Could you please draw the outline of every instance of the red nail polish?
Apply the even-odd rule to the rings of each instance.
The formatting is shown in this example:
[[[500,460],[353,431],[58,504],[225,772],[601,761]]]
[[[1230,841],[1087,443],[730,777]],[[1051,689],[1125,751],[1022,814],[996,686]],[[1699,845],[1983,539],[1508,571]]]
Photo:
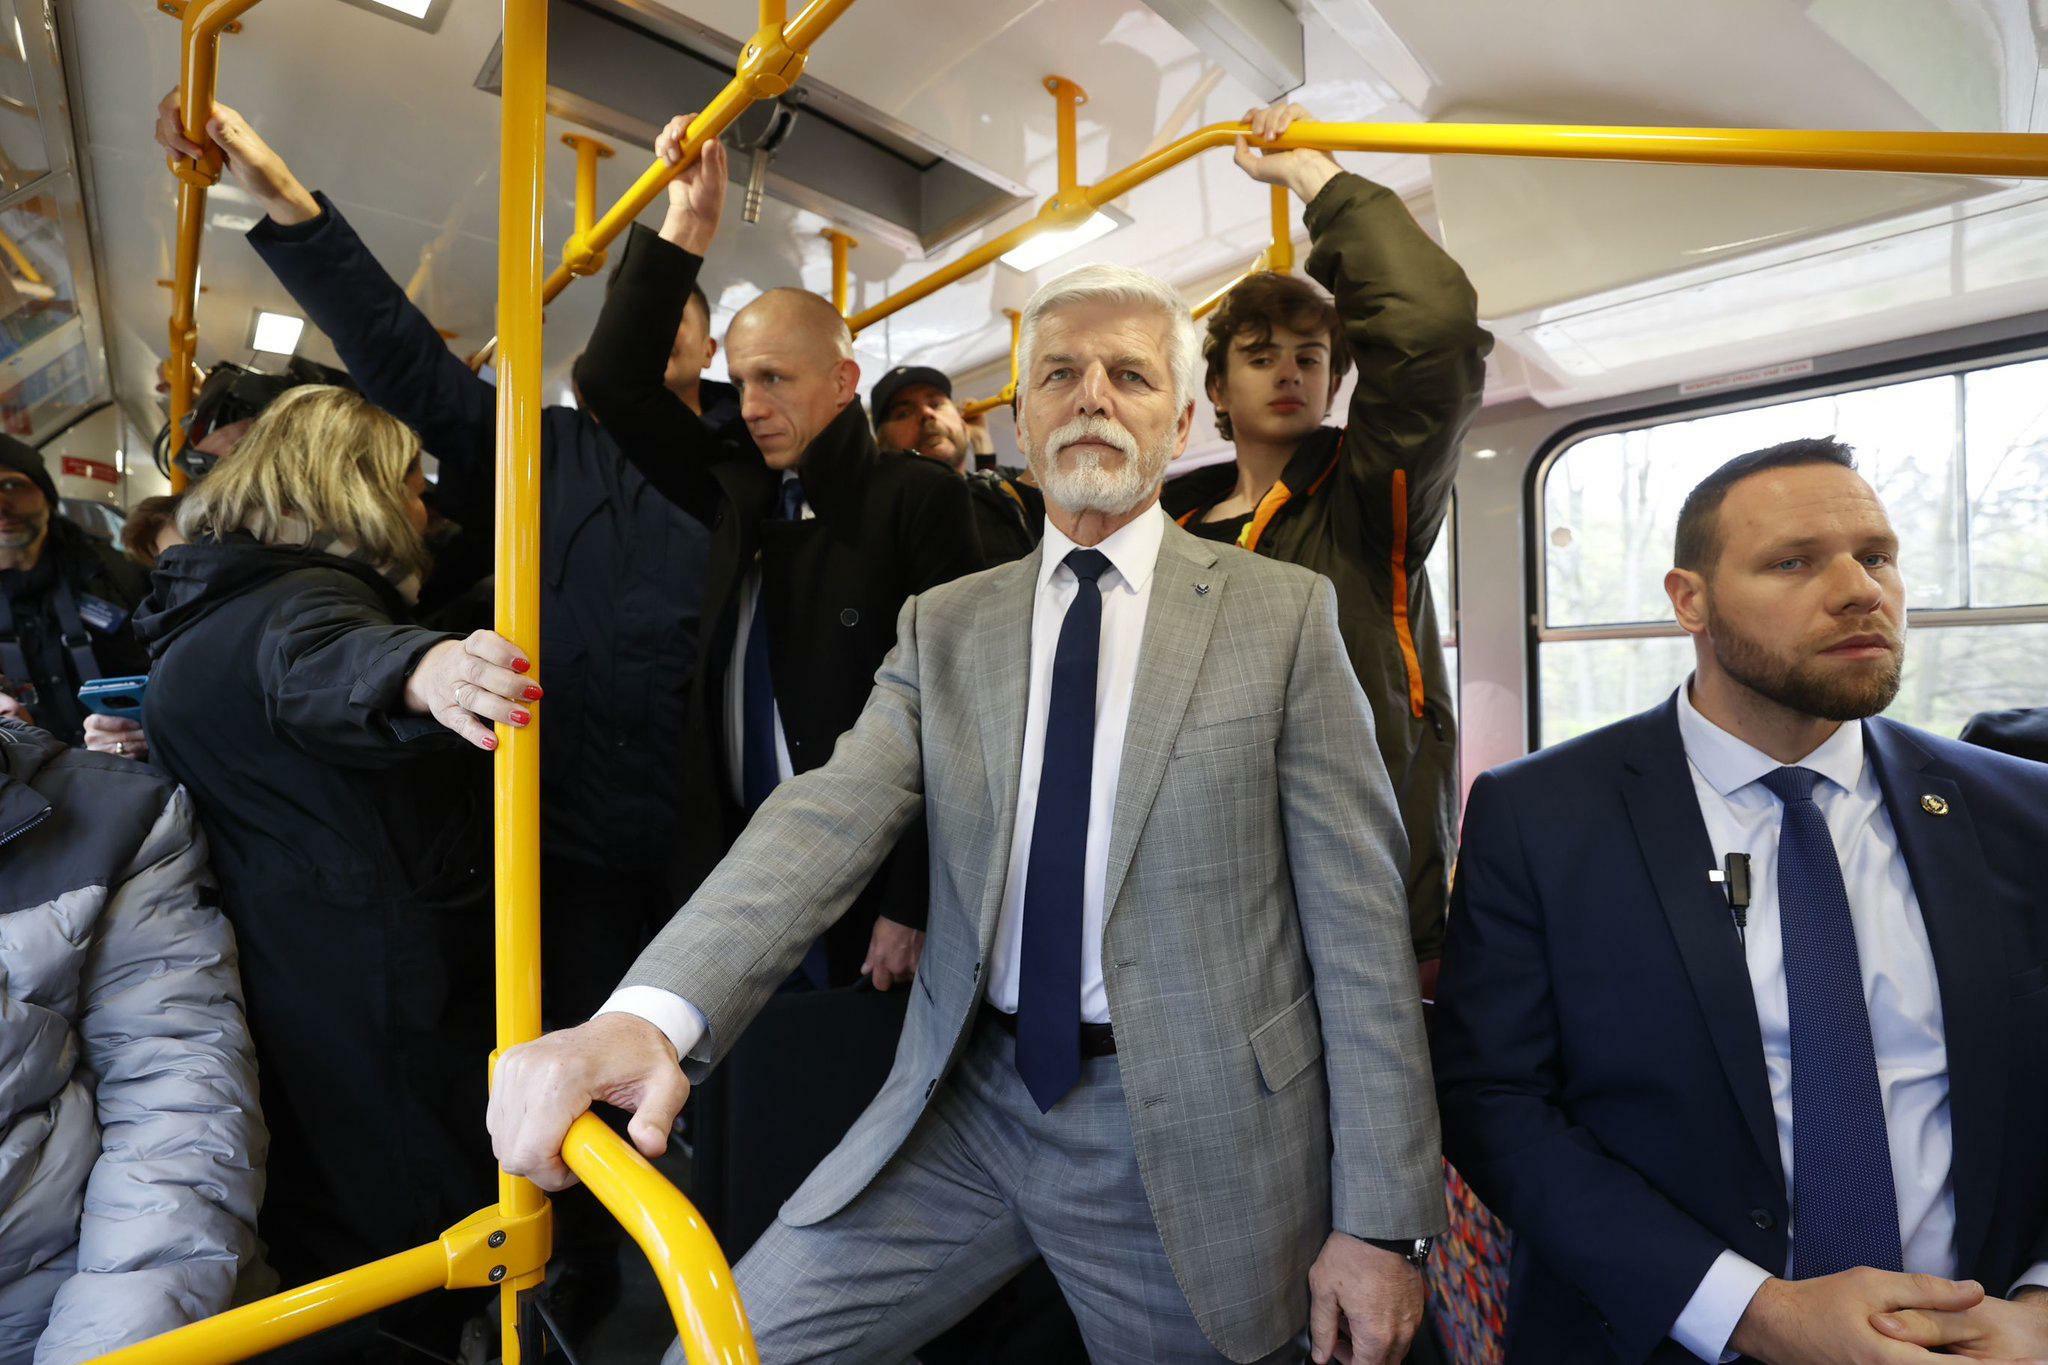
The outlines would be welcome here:
[[[488,750],[495,750],[498,746],[498,739],[494,736],[487,736],[484,741],[484,747]]]
[[[512,713],[512,720],[514,725],[522,727],[530,723],[531,716],[527,711],[515,708]]]
[[[528,672],[531,666],[530,661],[523,658],[517,658],[512,662],[511,666],[514,671],[522,674]]]
[[[535,685],[529,685],[523,692],[523,699],[530,701],[539,700],[543,695],[541,687]]]

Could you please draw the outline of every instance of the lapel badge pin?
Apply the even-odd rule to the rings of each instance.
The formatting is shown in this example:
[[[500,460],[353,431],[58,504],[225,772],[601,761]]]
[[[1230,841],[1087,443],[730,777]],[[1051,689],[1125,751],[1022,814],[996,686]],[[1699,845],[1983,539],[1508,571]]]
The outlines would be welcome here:
[[[1198,583],[1194,585],[1194,590],[1198,596],[1206,596],[1210,590],[1208,583]]]
[[[1930,815],[1938,817],[1947,815],[1950,810],[1949,804],[1944,798],[1930,794],[1920,797],[1921,808]]]

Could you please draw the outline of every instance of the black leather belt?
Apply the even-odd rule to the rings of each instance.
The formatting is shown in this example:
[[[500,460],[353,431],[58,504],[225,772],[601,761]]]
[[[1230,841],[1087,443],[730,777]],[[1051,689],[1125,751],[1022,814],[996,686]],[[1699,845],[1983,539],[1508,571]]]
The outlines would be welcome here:
[[[1116,1054],[1117,1048],[1111,1024],[1083,1022],[1079,1024],[1080,1036],[1080,1054],[1084,1059]],[[991,1006],[984,1011],[1002,1030],[1014,1037],[1018,1027],[1016,1015],[1002,1011]]]

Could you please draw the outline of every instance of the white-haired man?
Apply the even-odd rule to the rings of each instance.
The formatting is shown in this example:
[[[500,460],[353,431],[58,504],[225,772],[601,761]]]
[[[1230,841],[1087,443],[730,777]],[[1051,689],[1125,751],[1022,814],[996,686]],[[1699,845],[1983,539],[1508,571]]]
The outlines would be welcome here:
[[[737,1275],[765,1360],[895,1360],[963,1314],[1036,1252],[1053,1268],[1097,1362],[1261,1360],[1289,1351],[1307,1326],[1317,1360],[1398,1361],[1421,1315],[1420,1261],[1444,1220],[1437,1127],[1406,922],[1401,826],[1325,578],[1185,534],[1157,508],[1161,477],[1187,439],[1200,364],[1188,311],[1162,284],[1138,272],[1100,265],[1061,276],[1031,300],[1022,326],[1019,436],[1048,503],[1043,545],[1026,559],[929,591],[907,604],[869,704],[827,764],[779,786],[724,861],[636,964],[605,1014],[504,1056],[489,1119],[502,1161],[551,1188],[570,1181],[558,1151],[565,1127],[597,1097],[631,1110],[634,1141],[657,1153],[693,1079],[715,1064],[822,927],[843,912],[904,823],[925,812],[935,868],[927,939],[893,1072],[882,1093],[742,1262]]]

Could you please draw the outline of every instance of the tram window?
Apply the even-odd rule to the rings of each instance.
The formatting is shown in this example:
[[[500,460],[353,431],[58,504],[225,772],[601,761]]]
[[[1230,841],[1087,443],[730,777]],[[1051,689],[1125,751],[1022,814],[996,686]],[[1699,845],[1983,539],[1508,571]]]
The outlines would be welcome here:
[[[1666,696],[1691,670],[1691,645],[1677,630],[1661,586],[1681,501],[1697,481],[1734,454],[1799,437],[1832,435],[1850,444],[1900,530],[1913,629],[1900,696],[1887,715],[1947,735],[1978,710],[2048,702],[2038,663],[2048,645],[2048,561],[2037,550],[2048,533],[2048,360],[2028,360],[1590,435],[1552,455],[1540,480],[1542,572],[1536,668],[1540,705],[1537,744],[1557,742],[1647,708]]]
[[[1449,704],[1454,718],[1458,710],[1459,691],[1457,613],[1458,591],[1455,556],[1457,501],[1454,493],[1440,535],[1425,562],[1425,570],[1436,608],[1450,689]]]

